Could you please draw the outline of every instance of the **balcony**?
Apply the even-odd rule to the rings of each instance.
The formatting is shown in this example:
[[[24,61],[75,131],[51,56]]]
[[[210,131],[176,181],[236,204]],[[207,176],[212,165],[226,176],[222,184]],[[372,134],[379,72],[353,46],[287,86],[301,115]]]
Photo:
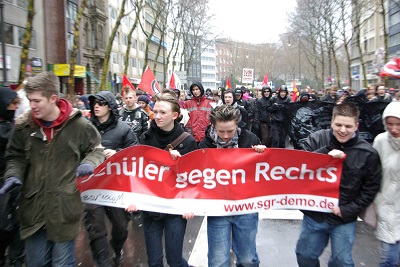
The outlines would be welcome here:
[[[105,12],[105,11],[101,9],[97,6],[91,6],[87,9],[89,10],[89,14],[92,18],[97,19],[102,21],[106,21],[108,18],[108,17]]]

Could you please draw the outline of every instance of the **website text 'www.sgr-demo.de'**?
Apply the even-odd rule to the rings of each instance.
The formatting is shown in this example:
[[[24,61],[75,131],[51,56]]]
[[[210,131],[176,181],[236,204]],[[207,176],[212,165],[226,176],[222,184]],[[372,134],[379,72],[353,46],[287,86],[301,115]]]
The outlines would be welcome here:
[[[326,198],[324,198],[321,200],[317,200],[310,198],[305,198],[293,197],[285,196],[285,197],[262,200],[239,204],[230,204],[224,205],[225,212],[234,212],[256,210],[267,210],[275,208],[289,208],[292,206],[301,209],[302,207],[305,209],[309,208],[328,209],[332,209],[335,205],[334,203]]]

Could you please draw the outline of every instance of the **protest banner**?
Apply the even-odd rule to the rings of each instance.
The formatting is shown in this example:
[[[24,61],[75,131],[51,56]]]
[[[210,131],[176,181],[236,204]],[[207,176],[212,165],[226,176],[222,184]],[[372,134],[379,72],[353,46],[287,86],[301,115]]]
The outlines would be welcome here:
[[[339,187],[343,160],[326,155],[303,151],[280,149],[268,149],[263,153],[258,153],[249,148],[227,149],[200,149],[187,154],[173,161],[168,151],[152,147],[140,145],[127,148],[117,153],[95,169],[94,174],[78,179],[77,184],[81,194],[82,201],[88,203],[125,208],[131,204],[135,204],[140,210],[144,210],[174,214],[182,214],[186,212],[192,212],[196,215],[216,216],[234,214],[242,214],[271,209],[301,209],[328,212],[338,203]]]

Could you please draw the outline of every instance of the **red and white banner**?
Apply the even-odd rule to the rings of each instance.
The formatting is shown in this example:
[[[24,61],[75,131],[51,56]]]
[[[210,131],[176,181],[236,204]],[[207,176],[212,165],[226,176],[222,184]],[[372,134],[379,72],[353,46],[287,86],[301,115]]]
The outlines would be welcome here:
[[[172,159],[168,151],[152,147],[140,145],[127,148],[117,153],[95,169],[94,174],[78,179],[77,183],[83,202],[125,208],[132,204],[143,210],[174,214],[182,214],[186,212],[192,212],[197,215],[219,216],[233,214],[242,214],[271,209],[299,209],[331,212],[332,208],[338,204],[339,188],[343,160],[326,155],[302,151],[272,148],[266,149],[264,153],[258,153],[249,148],[229,149],[200,149],[187,154],[176,160]]]

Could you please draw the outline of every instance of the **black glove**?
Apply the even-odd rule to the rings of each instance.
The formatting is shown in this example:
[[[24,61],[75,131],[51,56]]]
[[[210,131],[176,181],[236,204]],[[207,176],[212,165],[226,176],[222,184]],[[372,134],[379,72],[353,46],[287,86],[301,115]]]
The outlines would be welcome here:
[[[7,178],[0,189],[0,195],[5,195],[3,194],[11,192],[18,194],[22,185],[22,181],[19,178],[12,176],[8,178]]]
[[[92,164],[88,163],[81,163],[78,167],[76,172],[76,176],[79,177],[83,177],[88,175],[93,174],[94,170],[94,166]]]

